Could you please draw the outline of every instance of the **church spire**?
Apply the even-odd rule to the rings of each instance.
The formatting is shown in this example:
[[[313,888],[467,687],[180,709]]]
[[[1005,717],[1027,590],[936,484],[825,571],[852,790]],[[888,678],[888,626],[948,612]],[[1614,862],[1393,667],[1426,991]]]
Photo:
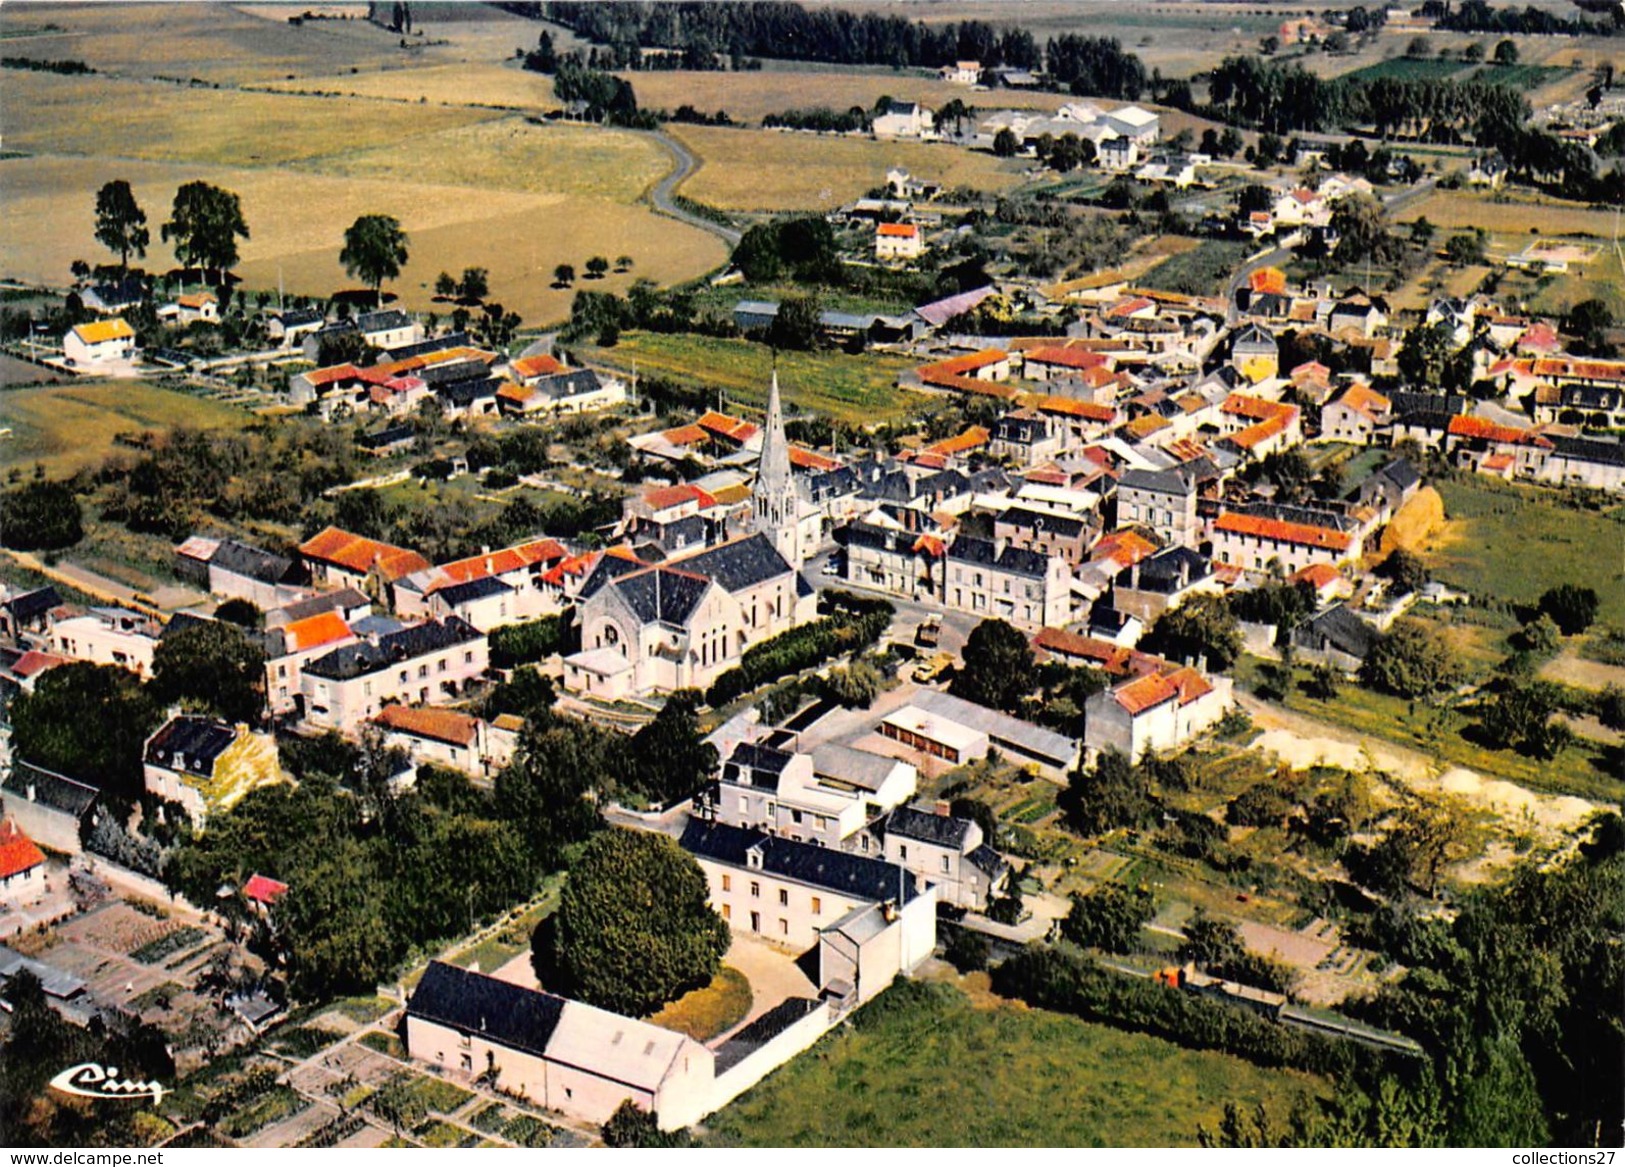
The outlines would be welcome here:
[[[755,530],[767,534],[782,555],[794,566],[799,567],[800,561],[798,528],[799,506],[790,463],[788,442],[785,433],[776,367],[770,383],[765,424],[753,500]]]

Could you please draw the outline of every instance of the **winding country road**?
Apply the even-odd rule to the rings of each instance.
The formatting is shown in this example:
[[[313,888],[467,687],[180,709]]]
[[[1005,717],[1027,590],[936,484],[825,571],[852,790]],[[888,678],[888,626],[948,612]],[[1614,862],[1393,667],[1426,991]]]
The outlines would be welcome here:
[[[673,199],[678,187],[700,167],[700,160],[679,141],[662,131],[652,131],[648,135],[660,144],[673,156],[675,168],[649,191],[649,201],[656,212],[713,234],[724,240],[732,248],[738,244],[742,236],[740,231],[694,214],[681,208]]]

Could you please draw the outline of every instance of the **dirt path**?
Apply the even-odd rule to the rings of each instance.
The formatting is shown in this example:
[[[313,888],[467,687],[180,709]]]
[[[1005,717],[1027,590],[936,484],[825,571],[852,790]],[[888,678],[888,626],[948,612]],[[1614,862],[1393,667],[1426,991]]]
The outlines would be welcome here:
[[[1575,655],[1570,651],[1565,651],[1542,667],[1539,676],[1589,689],[1601,690],[1611,685],[1625,688],[1625,668],[1583,658]]]

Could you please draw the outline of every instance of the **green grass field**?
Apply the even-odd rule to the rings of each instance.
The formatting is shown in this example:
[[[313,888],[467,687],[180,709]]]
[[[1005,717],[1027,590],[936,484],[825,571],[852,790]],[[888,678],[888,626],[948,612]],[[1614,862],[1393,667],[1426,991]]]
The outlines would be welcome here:
[[[1508,85],[1528,91],[1537,89],[1569,74],[1572,70],[1559,66],[1526,64],[1508,65],[1487,64],[1480,67],[1463,79]]]
[[[1436,480],[1450,523],[1443,535],[1430,544],[1425,557],[1438,579],[1474,594],[1522,604],[1532,604],[1549,587],[1566,582],[1593,588],[1601,599],[1600,621],[1625,625],[1625,579],[1619,551],[1625,540],[1625,506],[1601,514],[1559,505],[1549,490],[1501,483],[1476,475]]]
[[[1147,272],[1137,282],[1142,286],[1159,290],[1194,295],[1212,295],[1221,289],[1230,276],[1252,249],[1252,245],[1239,241],[1205,240],[1196,248],[1171,256]]]
[[[1227,1101],[1249,1113],[1263,1100],[1272,1113],[1285,1113],[1299,1096],[1324,1090],[1321,1081],[1303,1074],[1262,1069],[1221,1053],[1189,1051],[1162,1039],[1119,1031],[1056,1013],[1003,1003],[979,1009],[963,991],[950,985],[900,982],[842,1028],[707,1121],[711,1145],[780,1147],[1079,1146],[1195,1146],[1198,1125],[1216,1127]]]
[[[899,357],[824,352],[780,352],[778,356],[779,381],[789,409],[812,410],[857,425],[899,420],[923,412],[926,398],[897,389],[896,379],[911,363]],[[700,384],[725,391],[730,401],[763,408],[774,363],[769,347],[746,340],[678,334],[624,333],[612,350],[581,346],[580,358],[629,370],[634,360],[641,376],[659,375],[687,385]]]
[[[1462,71],[1465,65],[1457,60],[1443,60],[1432,58],[1418,58],[1400,57],[1382,61],[1347,74],[1348,78],[1364,82],[1371,82],[1385,78],[1404,80],[1442,80]]]
[[[141,382],[90,382],[67,386],[24,389],[0,392],[0,429],[10,427],[13,433],[0,441],[0,471],[42,463],[51,477],[59,477],[98,463],[115,448],[116,436],[179,426],[214,428],[243,425],[248,416],[241,408]]]

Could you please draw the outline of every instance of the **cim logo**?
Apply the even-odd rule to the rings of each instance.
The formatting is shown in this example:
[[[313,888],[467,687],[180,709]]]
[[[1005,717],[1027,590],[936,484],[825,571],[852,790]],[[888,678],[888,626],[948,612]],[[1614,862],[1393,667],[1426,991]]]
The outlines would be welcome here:
[[[125,1100],[135,1098],[150,1098],[155,1105],[169,1091],[157,1082],[120,1079],[118,1067],[106,1067],[93,1063],[84,1063],[69,1068],[56,1075],[49,1083],[50,1087],[70,1095],[103,1100]]]

